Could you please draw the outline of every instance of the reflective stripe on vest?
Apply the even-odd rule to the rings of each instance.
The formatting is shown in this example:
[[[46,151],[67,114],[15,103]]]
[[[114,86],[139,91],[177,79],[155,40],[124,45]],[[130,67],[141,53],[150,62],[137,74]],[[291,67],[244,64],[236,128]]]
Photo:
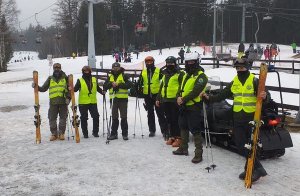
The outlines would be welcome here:
[[[110,98],[110,99],[117,98],[128,98],[128,89],[123,89],[119,88],[118,91],[114,92],[113,93],[113,88],[110,88],[109,92]],[[119,83],[117,84],[124,83],[125,83],[124,79],[122,74],[119,75],[116,81],[114,79],[114,77],[111,73],[109,76],[109,80],[110,82],[114,82]]]
[[[65,92],[67,92],[67,83],[65,78],[61,79],[60,79],[58,83],[54,81],[55,80],[51,77],[50,81],[49,90],[49,98],[51,99],[57,97],[65,97]]]
[[[187,75],[187,74],[184,75],[181,85],[181,90],[183,91],[182,93],[182,97],[184,97],[191,93],[194,88],[195,83],[197,78],[198,78],[199,74],[200,75],[204,73],[202,71],[198,71],[197,75],[195,77],[194,75],[189,78],[186,82],[185,81]],[[185,104],[188,106],[192,105],[201,101],[201,100],[200,96],[198,96],[193,99],[194,100],[190,100]],[[184,84],[184,88],[183,86]],[[184,83],[185,82],[185,85]]]
[[[255,112],[256,108],[256,103],[257,99],[254,93],[255,92],[254,89],[253,81],[255,76],[252,74],[250,74],[246,81],[244,85],[242,85],[237,76],[234,78],[233,83],[231,88],[231,92],[232,92],[234,97],[233,104],[233,111],[235,112],[239,112],[242,110],[243,110],[247,113],[251,113]]]
[[[97,94],[96,96],[97,90],[97,81],[95,77],[92,77],[92,86],[91,93],[89,92],[88,87],[84,79],[82,77],[80,80],[81,89],[79,93],[79,99],[78,103],[81,104],[96,104],[97,102]]]
[[[151,79],[150,86],[150,90],[152,94],[157,94],[159,90],[160,84],[159,76],[160,74],[160,70],[159,68],[155,68],[155,70]],[[143,90],[143,94],[146,95],[148,95],[149,91],[148,93],[148,84],[149,84],[148,80],[147,69],[144,69],[142,72],[142,76],[144,84]]]
[[[166,78],[164,75],[162,79],[163,84],[163,88],[162,89],[161,94],[163,98],[176,98],[176,95],[178,91],[179,86],[179,82],[178,80],[179,74],[177,73],[175,74],[169,78],[167,85],[166,82]]]

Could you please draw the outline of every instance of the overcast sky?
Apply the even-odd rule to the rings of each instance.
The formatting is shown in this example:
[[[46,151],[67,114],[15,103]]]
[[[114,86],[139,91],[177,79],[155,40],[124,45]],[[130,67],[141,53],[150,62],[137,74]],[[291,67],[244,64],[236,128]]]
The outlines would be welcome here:
[[[24,29],[29,26],[30,23],[36,25],[35,17],[32,15],[39,12],[48,7],[57,1],[58,0],[16,0],[16,2],[18,10],[20,10],[19,21],[22,22],[20,27]],[[43,26],[49,26],[53,24],[54,23],[50,24],[53,20],[52,9],[56,8],[55,4],[54,6],[53,6],[38,14],[37,17],[38,22]],[[31,16],[33,16],[29,19],[25,21],[23,20]]]

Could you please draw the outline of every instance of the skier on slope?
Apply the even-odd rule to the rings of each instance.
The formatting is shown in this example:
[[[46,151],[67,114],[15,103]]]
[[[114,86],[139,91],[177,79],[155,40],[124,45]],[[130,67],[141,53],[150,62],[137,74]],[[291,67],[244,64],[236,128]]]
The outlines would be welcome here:
[[[66,75],[61,69],[61,64],[55,63],[53,66],[53,75],[48,77],[47,79],[41,87],[38,87],[39,92],[46,92],[49,88],[49,98],[50,98],[49,102],[50,104],[48,112],[48,116],[51,134],[50,141],[53,141],[57,139],[61,140],[65,140],[64,133],[65,135],[67,117],[68,113],[68,109],[67,107],[70,102],[70,95],[68,89],[68,80]],[[59,113],[59,125],[57,128],[57,119]],[[34,89],[35,85],[33,82],[32,86]]]
[[[252,74],[249,71],[250,66],[246,58],[242,58],[235,61],[234,66],[236,68],[237,74],[229,85],[218,94],[213,96],[209,96],[205,93],[201,93],[200,96],[202,96],[204,100],[208,100],[209,103],[218,102],[227,98],[233,97],[233,123],[234,140],[240,154],[247,158],[248,156],[249,150],[245,148],[245,144],[247,144],[250,138],[251,134],[251,127],[248,123],[253,120],[256,107],[258,83],[258,79]],[[254,166],[254,170],[252,176],[252,182],[257,181],[260,177],[268,175],[258,159],[258,155],[255,160]],[[270,98],[270,95],[264,91],[260,95],[263,99],[266,104]],[[247,159],[246,161],[244,170],[239,176],[240,180],[244,180],[246,175]]]
[[[88,122],[87,124],[88,116],[88,112],[89,110],[91,116],[93,119],[93,126],[92,135],[95,137],[99,137],[99,114],[97,106],[97,92],[103,95],[104,93],[102,89],[99,86],[95,77],[92,77],[91,72],[91,67],[89,66],[84,66],[82,69],[82,78],[78,79],[74,87],[74,92],[77,92],[79,89],[79,100],[78,100],[80,115],[81,123],[81,127],[84,138],[88,138]]]
[[[170,137],[166,143],[167,145],[171,145],[174,147],[179,147],[181,141],[179,125],[178,126],[179,109],[176,102],[176,95],[180,87],[180,86],[184,72],[180,71],[179,67],[177,64],[177,59],[173,56],[169,56],[166,60],[166,69],[163,71],[164,75],[162,79],[159,91],[156,100],[156,107],[162,107],[164,111],[168,125],[169,129],[168,133],[165,132],[166,140],[170,133]]]
[[[130,89],[132,85],[131,80],[130,82],[129,77],[124,74],[124,68],[118,63],[116,62],[112,64],[112,68],[111,73],[105,82],[103,88],[104,86],[105,91],[109,90],[110,99],[112,106],[112,118],[111,133],[108,139],[109,140],[119,139],[118,138],[118,133],[119,119],[118,110],[120,113],[122,134],[123,140],[128,140],[128,125],[127,118],[128,96],[128,89]]]
[[[194,138],[195,148],[195,156],[191,161],[194,163],[200,163],[202,160],[202,156],[203,152],[201,131],[203,127],[200,120],[201,118],[201,109],[202,111],[201,97],[198,96],[205,88],[208,80],[207,77],[201,69],[200,64],[201,58],[198,52],[192,52],[185,55],[185,69],[186,73],[183,77],[179,90],[177,94],[177,103],[180,108],[179,122],[179,126],[181,131],[181,137],[182,141],[178,149],[172,152],[175,155],[188,155],[188,151],[189,131],[193,134]]]

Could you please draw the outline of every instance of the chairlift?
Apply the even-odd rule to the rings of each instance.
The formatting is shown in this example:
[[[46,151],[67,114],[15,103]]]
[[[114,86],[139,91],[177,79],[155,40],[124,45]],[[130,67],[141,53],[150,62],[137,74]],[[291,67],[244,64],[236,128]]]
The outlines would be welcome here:
[[[140,35],[147,32],[147,26],[144,25],[146,24],[139,22],[135,25],[135,33],[138,35]]]
[[[264,15],[266,16],[263,17],[263,20],[271,20],[272,18],[272,16],[268,13]]]
[[[60,33],[56,33],[55,35],[55,39],[59,40],[62,36]]]
[[[111,24],[106,24],[106,29],[110,31],[115,31],[120,29],[120,26],[119,25]]]
[[[41,44],[42,42],[42,38],[41,37],[37,37],[35,41],[36,41],[36,44]]]
[[[253,16],[252,17],[252,12],[245,12],[245,17],[248,18],[252,18]]]
[[[21,42],[22,44],[26,44],[27,43],[27,39],[23,39]]]

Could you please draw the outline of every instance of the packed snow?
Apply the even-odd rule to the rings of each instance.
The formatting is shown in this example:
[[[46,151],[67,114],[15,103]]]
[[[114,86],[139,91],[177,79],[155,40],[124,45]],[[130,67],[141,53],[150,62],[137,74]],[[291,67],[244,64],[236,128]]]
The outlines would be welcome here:
[[[243,169],[245,160],[242,156],[213,145],[213,151],[214,163],[218,166],[215,170],[209,173],[205,169],[208,163],[205,148],[203,156],[204,160],[199,164],[190,163],[193,157],[194,145],[191,139],[189,147],[189,156],[172,156],[172,147],[165,145],[157,123],[157,135],[153,138],[148,137],[147,115],[142,106],[140,107],[142,123],[137,115],[135,139],[133,135],[135,114],[139,110],[135,108],[135,98],[129,98],[128,114],[129,132],[129,140],[124,142],[119,133],[119,138],[105,145],[106,137],[101,137],[106,130],[102,128],[103,108],[102,96],[98,94],[98,107],[100,115],[100,138],[95,138],[91,135],[92,125],[92,119],[89,119],[89,139],[81,138],[81,142],[77,145],[71,136],[75,134],[68,121],[65,141],[49,142],[50,134],[47,116],[49,104],[48,93],[40,93],[40,109],[42,120],[41,128],[42,144],[35,144],[34,107],[33,91],[31,87],[33,70],[37,70],[39,74],[39,82],[41,86],[52,71],[47,60],[38,60],[36,53],[17,52],[9,65],[9,71],[5,73],[0,73],[0,179],[0,195],[145,195],[149,196],[166,195],[266,195],[287,196],[298,195],[300,191],[300,172],[299,167],[300,137],[299,133],[290,133],[295,147],[286,149],[286,154],[280,158],[263,160],[262,163],[269,174],[253,184],[252,189],[247,190],[244,186],[244,182],[238,179],[238,175]],[[140,53],[139,58],[133,55],[133,63],[121,64],[128,69],[142,68],[142,60],[149,55],[153,55],[158,66],[162,65],[167,56],[171,55],[178,56],[179,48],[163,49],[161,56],[158,50]],[[75,58],[57,58],[52,61],[62,63],[62,69],[68,74],[74,74],[75,80],[81,77],[81,67],[87,64],[87,57],[79,57]],[[219,76],[222,81],[229,82],[235,74],[235,70],[231,68],[212,69],[208,65],[205,69],[208,76]],[[294,74],[280,73],[282,86],[299,89],[299,75]],[[284,102],[295,105],[299,105],[299,94],[284,94]],[[292,59],[292,49],[288,46],[280,46],[281,52],[281,59]],[[114,60],[111,55],[103,56],[104,68],[110,68]],[[267,85],[278,86],[275,76],[271,72],[268,76]],[[14,61],[29,55],[34,59],[19,62]],[[227,46],[235,55],[237,48],[237,44]],[[203,52],[201,47],[193,47],[191,51]],[[279,102],[279,97],[275,92],[271,92],[273,98]],[[97,68],[102,60],[101,55],[97,57]],[[140,106],[144,100],[139,99]],[[283,64],[277,66],[291,66]],[[299,69],[299,64],[295,66]]]

